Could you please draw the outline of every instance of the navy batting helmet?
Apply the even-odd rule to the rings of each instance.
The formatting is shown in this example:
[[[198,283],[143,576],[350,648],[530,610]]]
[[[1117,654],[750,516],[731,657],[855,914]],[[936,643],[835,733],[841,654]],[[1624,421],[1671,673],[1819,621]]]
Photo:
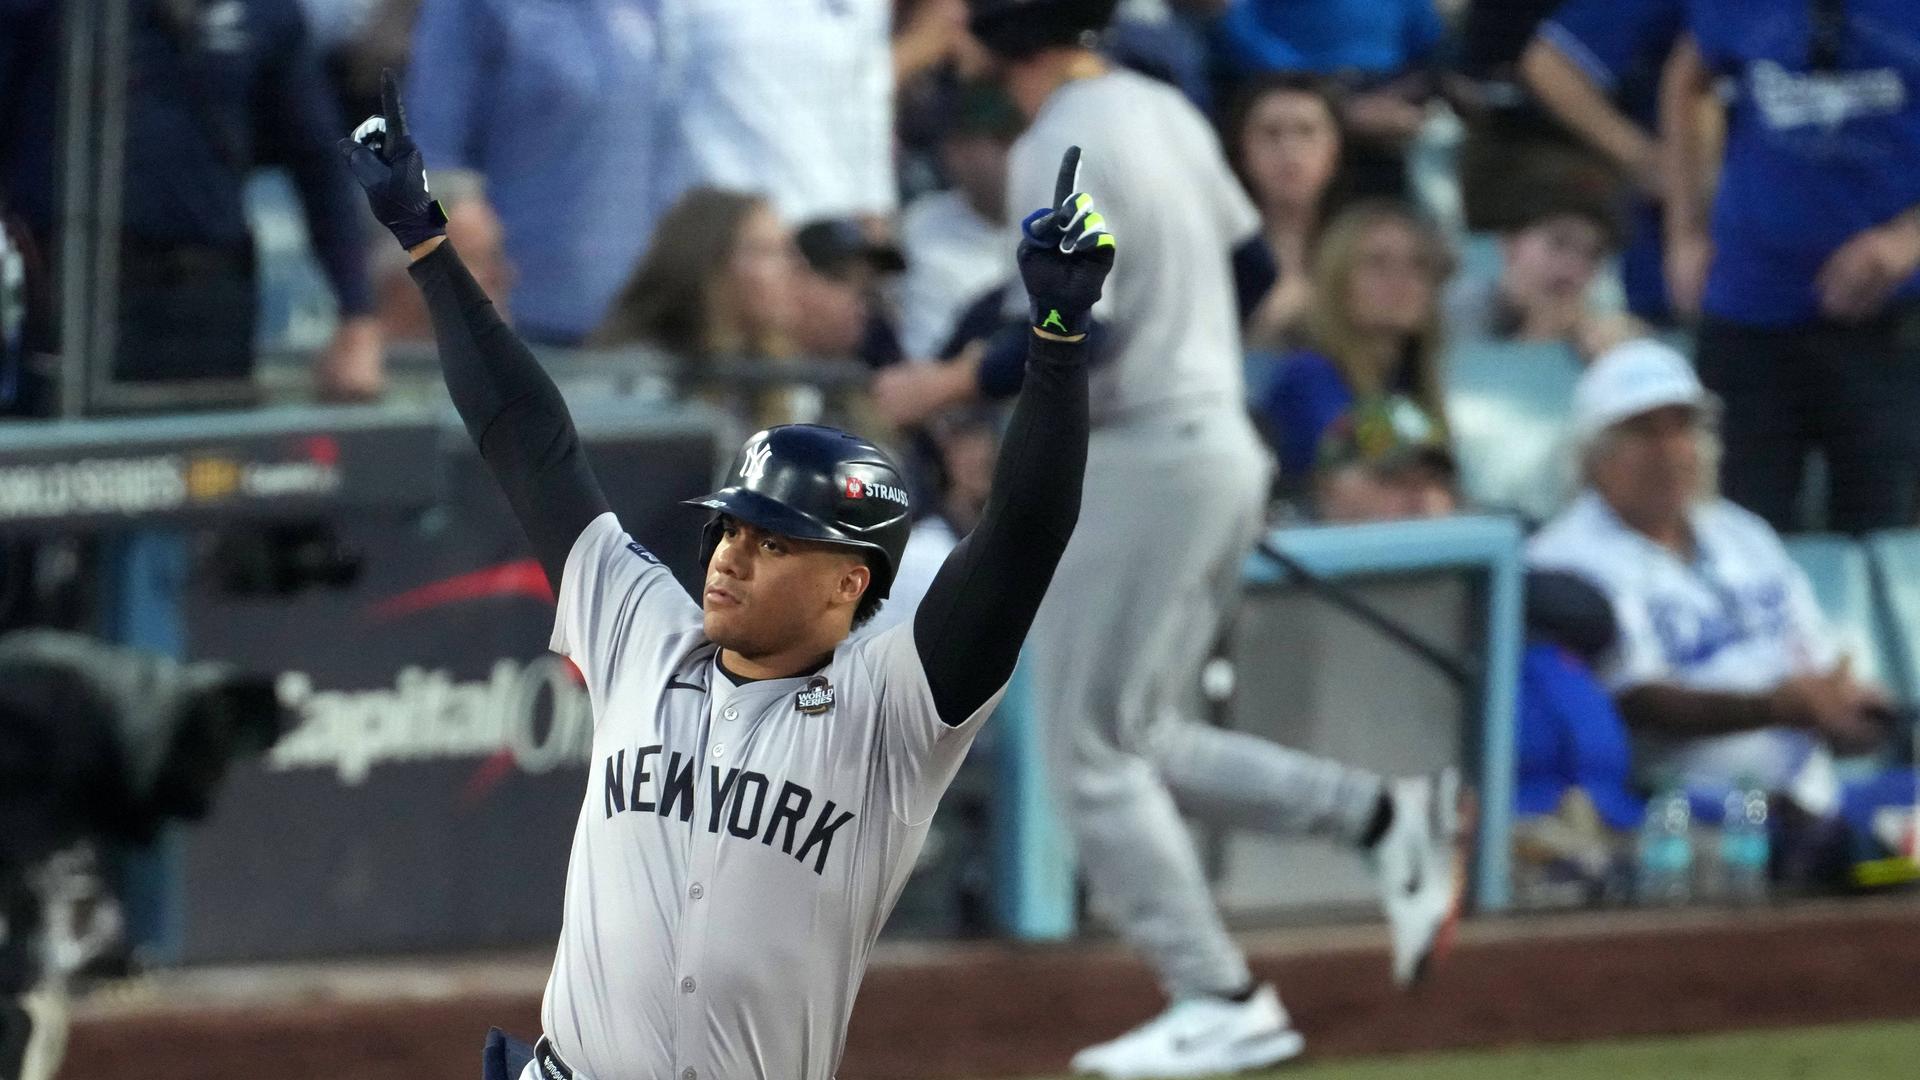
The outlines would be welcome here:
[[[910,500],[900,470],[879,447],[860,437],[832,427],[794,423],[764,430],[747,439],[729,474],[730,485],[686,504],[716,511],[703,533],[701,563],[704,568],[719,543],[721,514],[781,535],[854,547],[872,553],[873,578],[867,594],[876,601],[887,597],[911,531]]]
[[[994,53],[1012,59],[1021,59],[1049,48],[1074,44],[1088,31],[1100,31],[1108,25],[1119,0],[969,0],[969,28],[972,34]]]

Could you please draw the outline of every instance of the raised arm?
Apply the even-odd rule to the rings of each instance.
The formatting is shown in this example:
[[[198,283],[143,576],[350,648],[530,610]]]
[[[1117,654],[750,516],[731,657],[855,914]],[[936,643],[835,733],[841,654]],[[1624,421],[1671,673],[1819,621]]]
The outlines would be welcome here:
[[[339,146],[367,194],[374,213],[415,259],[410,271],[426,297],[450,395],[469,433],[505,493],[557,593],[569,551],[587,525],[610,508],[588,465],[574,425],[558,390],[525,345],[506,324],[445,239],[445,215],[427,191],[422,157],[409,136],[394,76],[383,75],[383,115],[367,121]]]
[[[1043,208],[1025,219],[1018,261],[1030,301],[1026,376],[1003,442],[986,510],[979,524],[945,561],[914,617],[915,641],[941,720],[950,726],[962,724],[1010,678],[1021,647],[1077,521],[1089,434],[1086,362],[1091,311],[1117,250],[1089,196],[1072,192],[1080,152],[1076,146],[1063,159],[1052,208]]]

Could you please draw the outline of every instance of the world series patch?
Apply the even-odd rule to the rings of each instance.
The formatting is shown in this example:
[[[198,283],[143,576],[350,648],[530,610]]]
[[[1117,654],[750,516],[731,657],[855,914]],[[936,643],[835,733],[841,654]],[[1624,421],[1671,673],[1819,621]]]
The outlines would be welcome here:
[[[801,712],[812,715],[817,715],[825,712],[834,704],[834,691],[828,679],[824,676],[814,676],[796,695],[796,706]]]

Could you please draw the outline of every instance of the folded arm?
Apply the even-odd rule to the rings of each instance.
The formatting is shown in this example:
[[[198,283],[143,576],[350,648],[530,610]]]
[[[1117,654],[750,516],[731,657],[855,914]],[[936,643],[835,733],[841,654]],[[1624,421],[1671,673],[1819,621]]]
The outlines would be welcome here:
[[[1622,717],[1635,729],[1678,736],[1704,736],[1728,734],[1765,728],[1780,722],[1769,702],[1767,695],[1693,689],[1672,684],[1656,683],[1636,687],[1620,695],[1617,700]]]

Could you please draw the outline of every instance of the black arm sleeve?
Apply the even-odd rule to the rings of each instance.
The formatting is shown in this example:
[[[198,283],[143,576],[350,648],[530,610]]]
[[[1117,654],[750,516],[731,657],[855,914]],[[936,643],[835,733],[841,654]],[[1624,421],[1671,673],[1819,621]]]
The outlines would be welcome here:
[[[438,248],[412,265],[411,273],[425,295],[450,395],[473,441],[503,489],[553,587],[558,591],[568,553],[586,526],[610,507],[589,465],[560,392],[525,345],[504,322],[447,241]]]
[[[952,727],[962,723],[1011,677],[1020,649],[1078,519],[1089,437],[1086,344],[1049,341],[1029,332],[1028,371],[1003,442],[986,511],[977,527],[947,558],[928,590],[914,620],[915,641],[941,721]]]
[[[1002,400],[1018,393],[1025,377],[1028,355],[1027,340],[1033,337],[1030,323],[1024,318],[1010,321],[987,340],[986,351],[977,370],[976,383],[981,397],[991,400]],[[1098,366],[1111,357],[1109,328],[1103,321],[1093,320],[1090,325],[1085,342],[1087,365]]]

